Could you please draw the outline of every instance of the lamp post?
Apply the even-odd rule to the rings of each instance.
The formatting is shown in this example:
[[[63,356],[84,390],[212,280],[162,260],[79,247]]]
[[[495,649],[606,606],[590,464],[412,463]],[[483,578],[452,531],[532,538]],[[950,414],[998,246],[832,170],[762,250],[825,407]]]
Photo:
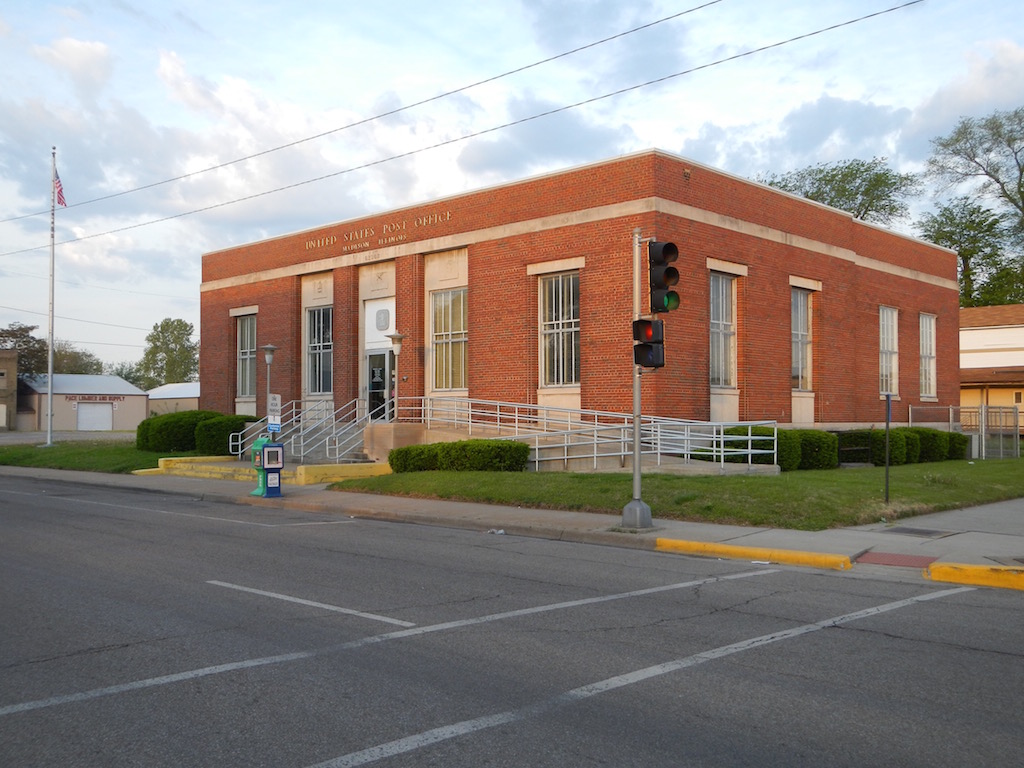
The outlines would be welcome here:
[[[400,354],[405,335],[397,332],[387,335],[392,344],[392,349],[395,356],[395,369],[392,374],[394,378],[394,404],[395,420],[397,420],[398,410],[398,380],[397,370],[398,358]]]
[[[275,353],[278,347],[272,344],[268,344],[261,347],[264,353],[267,370],[266,385],[267,403],[266,407],[269,409],[269,405],[271,389],[271,367]]]

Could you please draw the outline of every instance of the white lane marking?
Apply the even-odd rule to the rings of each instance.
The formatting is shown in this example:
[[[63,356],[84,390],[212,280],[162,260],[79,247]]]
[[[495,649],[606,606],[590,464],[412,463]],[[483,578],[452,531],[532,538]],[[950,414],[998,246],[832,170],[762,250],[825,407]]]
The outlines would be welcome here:
[[[44,493],[30,493],[13,491],[4,492],[24,496],[43,497],[54,500],[60,500],[72,502],[77,505],[91,505],[138,512],[144,512],[163,515],[198,519],[267,528],[276,528],[299,527],[315,525],[335,525],[353,523],[354,519],[319,521],[295,523],[263,523],[250,520],[244,520],[166,510],[83,499],[69,496],[60,496]]]
[[[713,577],[636,591],[512,611],[476,618],[410,629],[355,640],[321,649],[259,658],[213,666],[101,688],[0,707],[0,717],[13,714],[153,687],[251,668],[308,659],[315,656],[347,651],[390,640],[459,628],[526,615],[671,590],[702,586],[717,582],[778,573],[775,568]]]
[[[300,598],[218,581],[212,580],[205,583],[217,586],[312,607],[316,608],[360,617],[392,624],[404,627],[415,627],[415,623],[400,620],[379,615],[312,601]]]
[[[517,709],[443,726],[318,763],[308,768],[352,768],[410,752],[434,744],[495,727],[522,721],[603,693],[727,656],[890,611],[973,590],[969,587],[959,587],[890,603],[782,631],[745,640],[573,689],[550,699]]]

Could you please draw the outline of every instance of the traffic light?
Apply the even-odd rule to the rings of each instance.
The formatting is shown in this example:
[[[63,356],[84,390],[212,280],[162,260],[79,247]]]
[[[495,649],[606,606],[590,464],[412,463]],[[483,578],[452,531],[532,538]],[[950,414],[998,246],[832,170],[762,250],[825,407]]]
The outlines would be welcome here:
[[[665,363],[664,346],[664,323],[660,320],[652,320],[640,319],[633,321],[633,340],[640,343],[634,344],[634,364],[642,367],[651,368],[663,367]]]
[[[678,308],[680,304],[680,298],[677,292],[671,289],[679,282],[679,271],[670,264],[678,259],[678,249],[674,243],[666,242],[651,241],[648,245],[649,255],[649,269],[651,313],[667,312]]]

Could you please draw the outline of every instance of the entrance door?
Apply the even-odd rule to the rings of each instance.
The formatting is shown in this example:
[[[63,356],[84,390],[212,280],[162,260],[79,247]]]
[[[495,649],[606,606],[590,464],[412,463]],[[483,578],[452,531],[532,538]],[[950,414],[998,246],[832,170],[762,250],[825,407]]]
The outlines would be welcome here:
[[[367,354],[367,361],[368,367],[367,374],[368,388],[367,403],[370,420],[383,421],[391,421],[394,414],[394,356],[390,350],[370,350]]]
[[[113,427],[113,403],[85,403],[79,402],[77,406],[77,416],[76,425],[78,431],[111,431]]]

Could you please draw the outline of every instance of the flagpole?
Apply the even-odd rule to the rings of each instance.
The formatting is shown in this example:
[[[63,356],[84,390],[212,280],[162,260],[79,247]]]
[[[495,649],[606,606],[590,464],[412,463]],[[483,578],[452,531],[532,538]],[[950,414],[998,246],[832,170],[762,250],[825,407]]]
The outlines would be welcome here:
[[[55,218],[56,196],[56,164],[55,159],[56,147],[52,146],[51,188],[50,256],[49,265],[49,303],[48,326],[48,364],[47,387],[47,446],[52,446],[53,414],[54,340],[54,283],[55,261]]]

